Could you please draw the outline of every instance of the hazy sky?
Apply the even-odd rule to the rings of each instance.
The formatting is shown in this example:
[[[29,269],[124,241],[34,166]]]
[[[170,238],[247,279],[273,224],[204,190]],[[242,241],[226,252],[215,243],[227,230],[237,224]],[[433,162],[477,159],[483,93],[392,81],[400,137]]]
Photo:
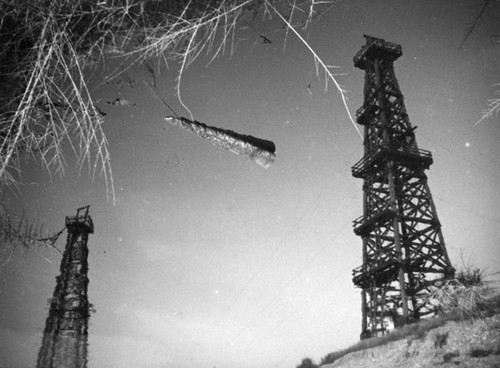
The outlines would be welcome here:
[[[289,35],[284,49],[284,33],[268,33],[271,44],[262,44],[258,35],[279,27],[279,23],[256,21],[252,26],[237,29],[233,55],[225,54],[207,65],[209,58],[200,57],[182,76],[181,97],[198,121],[276,142],[277,161],[267,170],[248,160],[217,148],[162,120],[169,112],[153,97],[137,72],[129,72],[127,81],[114,81],[95,92],[101,108],[107,114],[104,129],[109,141],[116,193],[116,205],[107,200],[103,180],[90,181],[85,172],[69,169],[65,178],[51,181],[43,170],[32,164],[25,166],[24,184],[16,201],[25,207],[28,215],[38,214],[49,229],[61,230],[66,215],[74,215],[77,207],[89,205],[96,231],[89,239],[89,299],[98,311],[91,316],[89,334],[89,368],[214,367],[295,367],[305,355],[316,359],[357,342],[361,329],[360,294],[351,281],[351,270],[361,264],[361,239],[352,233],[352,221],[362,214],[362,180],[351,177],[351,166],[363,156],[362,141],[349,121],[338,92],[316,77],[313,56],[293,34]],[[427,174],[452,262],[459,269],[463,260],[490,273],[500,271],[499,239],[500,129],[498,117],[474,126],[500,78],[500,47],[492,42],[490,34],[500,34],[500,27],[489,20],[459,49],[465,30],[483,2],[470,0],[384,1],[339,1],[337,6],[302,34],[326,64],[339,66],[337,80],[346,88],[351,113],[362,105],[364,73],[353,67],[352,58],[365,42],[363,33],[403,45],[403,54],[394,67],[420,148],[433,151],[434,162]],[[61,258],[56,251],[39,249],[19,254],[0,270],[0,367],[7,368],[34,367]],[[162,94],[179,114],[190,117],[173,94],[177,68],[173,64],[158,77]],[[120,96],[136,103],[132,108],[106,105]],[[56,246],[64,249],[65,237]]]

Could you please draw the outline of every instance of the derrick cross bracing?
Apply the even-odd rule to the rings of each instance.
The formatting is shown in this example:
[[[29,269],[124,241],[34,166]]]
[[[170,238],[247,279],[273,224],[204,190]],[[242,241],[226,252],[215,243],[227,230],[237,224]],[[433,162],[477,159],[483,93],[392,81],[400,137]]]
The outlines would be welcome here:
[[[50,308],[37,361],[37,368],[85,368],[87,364],[87,348],[89,305],[87,294],[88,284],[88,235],[94,232],[94,225],[89,213],[89,206],[78,208],[76,216],[66,217],[65,225],[68,233],[67,240],[60,267],[60,274],[56,279],[56,286],[50,304]]]
[[[426,297],[431,289],[444,280],[453,276],[455,272],[448,257],[440,225],[424,171],[434,162],[431,153],[418,148],[413,127],[410,123],[394,71],[393,62],[402,55],[402,46],[365,35],[366,43],[354,58],[354,66],[365,71],[364,100],[363,106],[357,111],[357,123],[364,126],[364,157],[352,167],[352,175],[363,180],[363,215],[353,222],[354,233],[362,238],[362,266],[353,270],[353,283],[362,290],[362,338],[383,334],[392,323],[396,326],[417,320],[426,315],[434,313],[434,308]]]

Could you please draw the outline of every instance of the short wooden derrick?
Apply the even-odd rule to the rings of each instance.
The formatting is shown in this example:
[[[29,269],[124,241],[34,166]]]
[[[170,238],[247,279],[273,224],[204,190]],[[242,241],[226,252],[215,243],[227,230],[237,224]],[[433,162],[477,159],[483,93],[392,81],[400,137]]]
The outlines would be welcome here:
[[[38,355],[37,368],[85,368],[87,364],[87,351],[88,323],[90,306],[87,295],[88,285],[88,250],[87,243],[89,234],[94,232],[93,222],[89,214],[89,206],[77,209],[77,216],[66,217],[65,225],[68,233],[66,245],[60,267],[60,275],[56,277],[56,285],[53,296],[50,300],[50,308],[45,327],[41,347]]]

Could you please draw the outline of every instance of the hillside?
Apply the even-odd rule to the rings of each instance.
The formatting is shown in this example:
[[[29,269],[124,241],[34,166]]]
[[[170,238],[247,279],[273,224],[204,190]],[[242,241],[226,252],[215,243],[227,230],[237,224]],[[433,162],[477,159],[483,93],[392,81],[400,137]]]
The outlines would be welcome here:
[[[500,368],[500,311],[497,304],[495,310],[480,318],[462,321],[449,321],[438,327],[423,331],[417,327],[414,332],[401,339],[370,348],[349,353],[337,359],[333,363],[323,365],[322,368],[403,368],[458,367],[463,368],[467,367],[474,368]]]

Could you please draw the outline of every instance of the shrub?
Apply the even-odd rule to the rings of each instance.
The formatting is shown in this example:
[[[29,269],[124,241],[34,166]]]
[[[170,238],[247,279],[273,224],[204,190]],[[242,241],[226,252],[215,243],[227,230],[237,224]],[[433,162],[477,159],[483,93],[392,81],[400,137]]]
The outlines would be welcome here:
[[[320,366],[316,364],[311,360],[313,359],[308,358],[304,358],[301,363],[301,364],[296,367],[297,368],[317,368]]]
[[[465,269],[457,273],[455,277],[456,280],[466,287],[479,286],[483,285],[483,272],[478,268],[466,267]]]
[[[457,273],[454,279],[448,280],[440,287],[431,292],[430,299],[435,300],[438,304],[437,308],[443,312],[452,315],[456,315],[462,320],[475,318],[479,316],[483,305],[487,304],[486,299],[491,293],[491,289],[484,283],[483,276],[483,272],[478,268],[474,268],[467,266],[465,269]]]

